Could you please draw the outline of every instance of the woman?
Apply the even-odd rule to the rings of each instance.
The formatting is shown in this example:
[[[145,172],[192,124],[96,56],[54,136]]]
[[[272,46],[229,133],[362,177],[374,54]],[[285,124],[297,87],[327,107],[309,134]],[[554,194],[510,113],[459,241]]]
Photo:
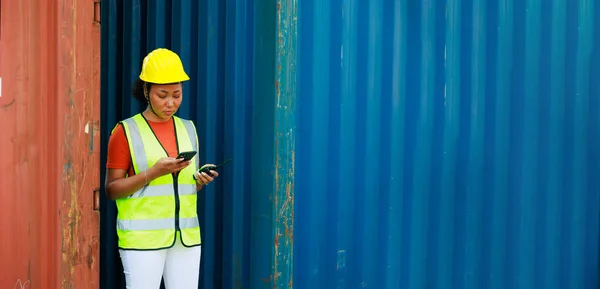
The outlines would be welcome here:
[[[219,174],[213,170],[210,174],[198,173],[199,163],[197,155],[189,160],[177,157],[181,151],[198,151],[198,139],[193,122],[174,116],[182,101],[182,82],[189,80],[178,55],[169,50],[160,48],[153,51],[145,57],[140,76],[133,86],[132,93],[134,97],[147,103],[147,108],[141,113],[122,121],[114,128],[109,141],[106,180],[106,190],[109,198],[116,201],[118,211],[117,226],[118,243],[128,289],[159,289],[163,275],[167,289],[198,289],[198,283],[201,249],[200,229],[196,209],[197,192],[205,185],[213,181]]]

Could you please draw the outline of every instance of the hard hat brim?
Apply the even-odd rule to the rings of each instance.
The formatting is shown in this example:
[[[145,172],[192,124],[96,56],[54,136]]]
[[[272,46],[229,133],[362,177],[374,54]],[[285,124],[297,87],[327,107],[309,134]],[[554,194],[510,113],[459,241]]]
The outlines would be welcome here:
[[[143,81],[148,83],[159,84],[170,84],[181,83],[190,80],[189,76],[186,74],[183,76],[170,78],[166,78],[162,77],[161,79],[154,79],[146,77],[142,76],[141,74],[139,78]]]

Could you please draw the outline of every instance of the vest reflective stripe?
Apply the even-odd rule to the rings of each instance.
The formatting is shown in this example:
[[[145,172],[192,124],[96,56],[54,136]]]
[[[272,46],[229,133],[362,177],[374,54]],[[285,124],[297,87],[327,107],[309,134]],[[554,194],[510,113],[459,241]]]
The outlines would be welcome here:
[[[117,229],[122,230],[169,230],[173,228],[175,222],[175,218],[167,218],[163,219],[139,220],[121,220],[117,219]],[[197,217],[190,218],[180,218],[180,229],[186,229],[199,227],[199,222]]]
[[[185,121],[184,124],[186,128],[188,135],[189,135],[191,144],[192,144],[193,150],[199,153],[198,148],[198,143],[197,134],[194,132],[196,131],[194,126],[192,122],[190,121]],[[199,169],[200,165],[199,162],[199,158],[195,158],[196,161],[196,165]]]
[[[165,185],[147,186],[137,191],[133,194],[128,197],[130,198],[153,197],[168,196],[172,195],[173,185],[167,184]],[[182,184],[178,184],[178,192],[180,196],[190,195],[192,194],[196,194],[196,185]]]
[[[125,249],[160,249],[172,246],[175,239],[176,223],[181,233],[182,242],[187,246],[199,245],[201,243],[199,223],[197,213],[197,186],[193,176],[198,167],[197,155],[192,163],[176,175],[171,174],[160,176],[128,197],[117,200],[118,215],[117,220],[117,232],[119,239],[119,247]],[[143,172],[150,168],[161,158],[168,156],[141,113],[122,122],[128,142],[134,170],[136,174]],[[198,141],[195,127],[191,121],[173,117],[178,148],[178,151],[198,150]]]
[[[129,145],[132,147],[137,165],[137,169],[140,171],[135,171],[136,173],[145,171],[149,168],[147,158],[145,152],[144,146],[138,125],[133,118],[123,120],[127,124],[129,135],[126,136],[133,141]]]

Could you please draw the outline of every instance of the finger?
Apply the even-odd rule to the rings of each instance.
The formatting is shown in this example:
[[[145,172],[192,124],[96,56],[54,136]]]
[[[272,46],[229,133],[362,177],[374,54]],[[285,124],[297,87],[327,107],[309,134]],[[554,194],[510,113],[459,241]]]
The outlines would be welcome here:
[[[210,172],[213,178],[214,180],[214,178],[219,176],[218,172],[214,171],[211,170]]]
[[[200,172],[198,179],[200,182],[200,183],[204,185],[209,183],[209,179],[208,181],[207,178],[201,173]]]
[[[207,174],[203,172],[202,175],[207,182],[207,183],[213,181],[213,178]]]
[[[185,161],[184,160],[183,158],[178,159],[174,158],[167,158],[163,161],[167,164],[178,164]]]
[[[180,171],[187,167],[187,166],[191,163],[186,161],[181,163],[171,164],[169,167],[171,171],[171,172],[175,172]]]
[[[199,184],[204,184],[204,181],[203,181],[199,172],[195,172],[194,174],[196,182]]]
[[[191,161],[184,161],[176,164],[178,169],[182,169],[190,165],[191,163]]]

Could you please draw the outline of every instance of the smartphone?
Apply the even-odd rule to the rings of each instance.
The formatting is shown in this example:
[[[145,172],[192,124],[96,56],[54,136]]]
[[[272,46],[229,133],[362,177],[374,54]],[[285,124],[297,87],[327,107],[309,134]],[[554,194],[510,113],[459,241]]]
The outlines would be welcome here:
[[[183,159],[184,161],[188,161],[192,159],[196,154],[198,152],[194,151],[188,151],[184,152],[180,152],[178,156],[177,155],[177,159]]]
[[[213,176],[210,171],[215,170],[221,167],[231,161],[231,158],[218,165],[205,165],[200,168],[198,172],[203,173],[203,172],[209,175],[209,176]],[[193,178],[196,179],[195,174]]]

